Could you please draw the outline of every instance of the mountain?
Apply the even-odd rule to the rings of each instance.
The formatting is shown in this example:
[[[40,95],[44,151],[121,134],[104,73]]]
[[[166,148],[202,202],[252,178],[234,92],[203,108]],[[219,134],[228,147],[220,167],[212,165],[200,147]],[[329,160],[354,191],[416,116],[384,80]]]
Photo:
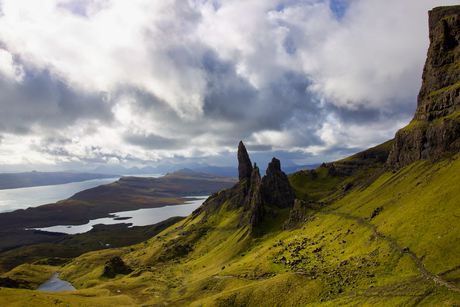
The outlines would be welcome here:
[[[105,165],[95,168],[92,172],[98,173],[111,174],[129,175],[152,174],[162,174],[171,173],[183,169],[188,169],[195,172],[226,176],[235,177],[239,176],[237,167],[226,167],[212,166],[206,163],[195,163],[186,163],[166,165],[159,165],[155,167],[149,166],[141,167],[143,168],[134,167],[127,169],[125,167],[118,165]],[[287,173],[293,173],[298,170],[303,169],[313,169],[320,165],[294,165],[286,167],[283,167],[283,171]]]
[[[460,306],[460,300],[460,207],[457,202],[460,185],[460,154],[456,148],[459,140],[456,130],[460,120],[456,117],[459,43],[460,19],[460,6],[434,8],[429,15],[431,45],[427,57],[417,111],[411,124],[397,132],[394,139],[344,159],[323,164],[312,170],[302,170],[288,176],[281,170],[281,161],[275,158],[269,163],[265,176],[260,176],[259,166],[253,164],[242,142],[238,146],[238,182],[230,188],[214,193],[192,214],[140,244],[116,249],[108,248],[58,262],[54,267],[50,265],[50,252],[39,262],[19,266],[4,275],[6,283],[14,279],[18,288],[26,288],[27,283],[36,285],[50,277],[58,270],[61,278],[70,282],[78,289],[75,293],[42,293],[25,289],[0,288],[0,304],[28,305],[107,306],[433,306]]]
[[[103,165],[96,168],[91,172],[99,173],[127,175],[148,174],[161,174],[172,173],[178,170],[186,168],[191,169],[197,172],[203,172],[211,174],[222,175],[227,175],[225,174],[221,174],[218,170],[221,168],[217,167],[213,167],[205,163],[186,163],[167,165],[159,165],[155,167],[150,166],[146,166],[141,168],[135,166],[128,169],[120,165]],[[214,172],[206,172],[203,170],[210,170]]]
[[[100,166],[91,171],[93,173],[98,173],[115,174],[122,175],[127,173],[127,169],[125,167],[118,165],[103,165],[101,166]]]

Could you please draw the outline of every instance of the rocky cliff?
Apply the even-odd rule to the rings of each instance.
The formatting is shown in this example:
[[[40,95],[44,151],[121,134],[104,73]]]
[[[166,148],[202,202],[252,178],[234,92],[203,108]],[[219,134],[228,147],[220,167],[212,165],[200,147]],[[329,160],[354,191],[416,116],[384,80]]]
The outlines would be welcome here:
[[[395,171],[415,161],[422,159],[436,159],[446,154],[460,152],[460,133],[460,6],[451,6],[449,7],[438,7],[429,12],[429,31],[430,45],[422,77],[422,85],[417,99],[418,105],[413,119],[410,124],[396,133],[393,147],[386,164],[389,169]]]

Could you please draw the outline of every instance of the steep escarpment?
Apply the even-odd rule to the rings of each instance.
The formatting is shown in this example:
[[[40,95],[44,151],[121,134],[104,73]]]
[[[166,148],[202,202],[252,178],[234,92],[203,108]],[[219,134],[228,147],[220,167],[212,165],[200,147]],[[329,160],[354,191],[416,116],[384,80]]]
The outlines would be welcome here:
[[[459,139],[460,133],[460,6],[436,8],[429,12],[429,21],[430,45],[422,77],[422,85],[417,99],[418,103],[413,120],[409,125],[397,132],[394,141],[394,145],[387,162],[388,168],[395,171],[416,161],[426,159],[436,159],[447,153],[456,153],[460,151],[460,143]]]
[[[243,208],[238,226],[248,225],[255,226],[262,222],[268,209],[273,208],[292,208],[296,197],[295,192],[290,183],[287,176],[281,169],[281,164],[279,160],[274,157],[269,164],[266,173],[267,175],[261,178],[259,168],[256,163],[252,164],[244,144],[240,142],[238,147],[239,177],[239,181],[235,186],[228,190],[224,190],[218,193],[212,194],[202,206],[193,212],[193,216],[197,216],[205,211],[209,213],[221,208],[225,203],[227,210],[234,209]]]

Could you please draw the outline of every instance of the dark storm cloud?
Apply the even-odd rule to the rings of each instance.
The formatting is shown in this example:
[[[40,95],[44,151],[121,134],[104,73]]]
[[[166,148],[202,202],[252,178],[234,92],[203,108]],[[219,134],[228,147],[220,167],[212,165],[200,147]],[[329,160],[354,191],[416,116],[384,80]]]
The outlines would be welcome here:
[[[212,51],[208,51],[203,56],[201,63],[206,73],[207,87],[207,93],[204,99],[204,105],[203,109],[206,116],[233,122],[245,122],[251,119],[256,111],[252,109],[257,100],[258,92],[253,86],[249,84],[248,80],[243,78],[236,73],[235,63],[221,60]]]
[[[394,120],[406,120],[413,116],[416,105],[416,98],[415,96],[406,100],[401,99],[399,102],[395,101],[391,103],[391,107],[384,107],[377,109],[371,109],[361,106],[355,109],[349,109],[335,106],[331,104],[327,104],[327,114],[335,114],[343,123],[365,125],[384,120],[387,118]]]
[[[111,111],[111,105],[107,100],[105,93],[93,93],[75,90],[62,81],[51,76],[49,71],[45,70],[34,70],[25,68],[23,77],[21,82],[13,82],[4,76],[0,76],[0,104],[2,111],[0,114],[0,131],[16,134],[28,134],[37,125],[43,128],[56,129],[69,127],[75,124],[80,119],[96,120],[100,122],[108,123],[113,120],[113,115]]]
[[[320,120],[321,108],[312,100],[313,95],[306,90],[309,84],[308,76],[287,69],[278,79],[274,79],[267,86],[257,89],[246,80],[237,74],[235,63],[221,60],[212,52],[208,52],[204,55],[202,64],[206,71],[207,87],[207,93],[204,100],[205,105],[203,109],[207,118],[217,121],[221,120],[232,124],[234,128],[229,131],[222,131],[218,133],[224,133],[229,140],[224,139],[220,144],[227,144],[239,138],[246,138],[253,134],[261,131],[272,130],[276,131],[286,127],[292,118],[298,116],[297,112],[304,113],[304,117],[308,117],[310,127]]]

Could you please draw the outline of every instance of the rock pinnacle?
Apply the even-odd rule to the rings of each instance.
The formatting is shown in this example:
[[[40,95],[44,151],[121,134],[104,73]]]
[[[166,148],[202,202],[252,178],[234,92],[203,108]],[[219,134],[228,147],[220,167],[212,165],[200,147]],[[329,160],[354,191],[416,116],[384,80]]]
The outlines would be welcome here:
[[[252,164],[246,149],[242,141],[240,141],[238,148],[238,160],[239,164],[238,166],[239,176],[239,180],[250,179],[253,169]]]

